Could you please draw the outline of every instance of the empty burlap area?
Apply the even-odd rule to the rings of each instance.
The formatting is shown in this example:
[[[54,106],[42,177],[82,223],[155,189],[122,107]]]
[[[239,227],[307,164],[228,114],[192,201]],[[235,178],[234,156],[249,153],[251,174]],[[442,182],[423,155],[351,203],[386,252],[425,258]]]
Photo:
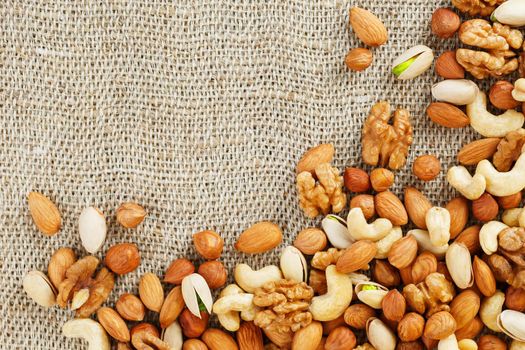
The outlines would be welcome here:
[[[7,349],[78,349],[84,343],[61,336],[61,325],[74,316],[72,312],[58,308],[43,309],[28,299],[21,287],[22,276],[29,270],[46,270],[50,256],[58,247],[71,246],[81,256],[86,254],[80,243],[77,226],[78,213],[89,204],[99,208],[108,216],[108,238],[98,256],[103,257],[106,250],[115,243],[133,241],[140,247],[142,262],[139,269],[117,280],[109,305],[123,292],[137,292],[138,278],[147,271],[161,275],[175,257],[189,256],[198,262],[190,235],[202,229],[214,229],[226,239],[222,260],[231,271],[237,261],[245,261],[257,268],[276,261],[282,247],[291,242],[300,229],[319,223],[307,219],[299,208],[295,186],[295,165],[306,148],[328,141],[336,145],[335,165],[342,169],[346,166],[362,166],[360,140],[362,124],[372,104],[381,98],[410,110],[414,127],[414,141],[406,167],[396,173],[395,191],[399,194],[405,185],[414,184],[440,205],[453,194],[444,176],[461,146],[477,136],[471,129],[446,129],[430,123],[424,112],[430,100],[430,84],[438,80],[432,70],[412,81],[396,81],[390,72],[392,59],[412,45],[426,43],[440,53],[445,47],[429,33],[429,20],[434,9],[449,2],[378,0],[341,1],[125,0],[90,1],[70,0],[0,1],[0,231],[2,283],[0,287],[0,347]],[[374,64],[364,72],[350,73],[343,63],[348,49],[362,45],[348,27],[348,11],[353,4],[373,10],[389,27],[389,43],[374,50]],[[285,242],[272,252],[249,257],[233,250],[234,240],[246,227],[260,220],[271,220],[283,227]],[[44,193],[59,205],[64,227],[54,237],[45,237],[36,230],[27,208],[27,193],[34,190]],[[121,202],[132,200],[144,205],[150,214],[137,229],[125,230],[116,224],[114,212]],[[439,155],[444,168],[437,180],[422,184],[410,172],[414,157],[428,153]]]

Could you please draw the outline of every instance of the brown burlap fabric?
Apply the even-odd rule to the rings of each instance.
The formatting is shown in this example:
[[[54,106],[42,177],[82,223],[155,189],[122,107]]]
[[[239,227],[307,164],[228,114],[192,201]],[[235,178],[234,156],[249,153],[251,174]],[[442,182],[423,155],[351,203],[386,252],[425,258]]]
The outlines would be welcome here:
[[[52,251],[63,246],[73,247],[79,255],[85,255],[78,236],[77,218],[84,206],[95,205],[107,214],[110,230],[100,256],[115,242],[135,241],[141,249],[142,263],[137,271],[118,279],[110,303],[124,291],[136,292],[138,277],[148,270],[162,275],[172,258],[189,255],[196,258],[190,234],[206,228],[217,230],[226,240],[222,259],[230,269],[242,258],[257,267],[276,260],[280,250],[249,258],[234,251],[232,245],[240,231],[262,219],[274,221],[282,227],[288,244],[300,229],[317,223],[307,219],[299,208],[294,183],[294,165],[307,148],[322,142],[332,142],[337,148],[335,163],[340,168],[349,165],[361,166],[360,128],[372,104],[382,98],[411,111],[415,138],[407,166],[397,174],[396,191],[413,182],[440,204],[453,193],[445,182],[444,170],[436,181],[425,184],[415,180],[409,169],[415,156],[428,153],[438,154],[445,170],[453,163],[459,147],[476,136],[470,129],[446,129],[430,123],[424,112],[430,100],[430,84],[437,79],[432,71],[410,82],[395,81],[389,71],[393,58],[412,45],[426,43],[440,53],[445,46],[430,34],[429,20],[433,10],[446,2],[381,0],[366,1],[130,0],[83,1],[77,0],[1,0],[0,5],[0,187],[1,302],[0,347],[7,349],[78,349],[82,343],[62,337],[60,326],[74,315],[57,307],[46,310],[32,303],[20,288],[23,274],[32,269],[45,270]],[[348,29],[348,9],[354,4],[371,9],[383,19],[391,34],[387,44],[374,50],[374,65],[363,73],[349,73],[342,62],[348,49],[362,45]],[[41,191],[57,203],[63,216],[63,229],[55,236],[47,239],[35,229],[27,209],[26,195],[32,190]],[[116,226],[114,213],[121,201],[138,201],[150,212],[144,223],[136,230],[126,230]]]

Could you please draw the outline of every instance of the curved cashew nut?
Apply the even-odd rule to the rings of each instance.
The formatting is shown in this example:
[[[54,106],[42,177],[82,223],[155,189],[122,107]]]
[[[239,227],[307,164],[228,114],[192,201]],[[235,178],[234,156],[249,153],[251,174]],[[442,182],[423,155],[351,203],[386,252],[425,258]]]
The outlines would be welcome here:
[[[481,175],[476,174],[473,176],[471,176],[467,169],[463,166],[453,166],[448,170],[447,175],[447,179],[451,186],[461,193],[464,197],[470,200],[474,200],[479,198],[485,191],[486,186],[486,182],[485,178]]]
[[[502,222],[496,221],[491,221],[484,224],[481,229],[479,235],[479,241],[482,248],[486,255],[490,255],[496,252],[498,248],[498,236],[500,232],[509,227]]]
[[[502,218],[502,222],[509,226],[510,227],[516,227],[521,226],[520,224],[520,220],[522,221],[525,226],[525,217],[523,217],[522,213],[524,212],[522,208],[510,208],[512,209],[507,209],[503,211],[501,218]]]
[[[525,120],[524,115],[514,110],[508,110],[504,113],[498,116],[491,114],[486,108],[486,94],[480,91],[473,102],[467,106],[467,115],[469,116],[471,125],[477,132],[486,137],[504,137],[507,133],[521,128]]]
[[[450,224],[451,220],[449,211],[447,209],[439,207],[432,207],[426,212],[425,220],[431,243],[436,247],[440,247],[448,243],[450,236]]]
[[[497,316],[501,313],[502,309],[505,299],[505,294],[498,290],[495,294],[490,297],[486,297],[482,302],[480,307],[479,314],[482,321],[488,328],[495,332],[501,332],[501,330],[497,323]]]
[[[65,323],[62,328],[62,332],[64,336],[72,338],[82,338],[88,342],[88,350],[110,350],[111,346],[106,332],[102,326],[97,322],[91,319],[74,319]]]
[[[229,331],[235,331],[239,329],[240,325],[240,320],[239,313],[235,311],[231,311],[220,314],[216,314],[220,323],[223,327]],[[244,292],[240,287],[235,284],[230,284],[224,288],[221,292],[219,296],[219,300],[224,297],[239,294]]]
[[[376,219],[372,224],[368,224],[360,207],[357,207],[350,210],[347,219],[347,226],[349,234],[356,240],[362,240],[367,239],[375,242],[383,238],[390,233],[390,231],[393,227],[392,223],[388,219],[380,218]]]
[[[311,302],[310,311],[312,313],[313,319],[320,321],[331,321],[342,315],[352,300],[352,283],[350,277],[347,275],[337,271],[335,265],[331,265],[326,268],[327,293],[323,295],[314,297]]]
[[[407,235],[411,235],[415,238],[418,243],[419,250],[420,252],[424,251],[428,251],[435,255],[436,257],[440,259],[444,257],[449,246],[448,243],[438,247],[435,246],[431,243],[430,238],[428,231],[420,229],[415,229],[407,232]]]
[[[391,248],[394,243],[398,240],[402,238],[402,232],[401,227],[397,226],[392,228],[388,234],[383,238],[376,242],[377,251],[375,259],[386,259]]]
[[[268,282],[281,280],[282,276],[281,271],[278,267],[274,265],[270,265],[260,269],[261,270],[253,270],[249,265],[245,264],[238,264],[235,269],[234,273],[234,277],[236,282],[243,290],[247,292],[252,293],[258,288],[262,286]]]
[[[253,302],[254,295],[249,293],[240,293],[236,294],[224,296],[217,300],[213,306],[213,311],[217,314],[222,314],[226,313],[230,311],[235,311],[240,312],[246,310],[250,308]]]
[[[525,153],[522,153],[511,170],[507,172],[498,172],[488,160],[483,160],[479,162],[476,171],[476,175],[479,174],[485,178],[486,182],[486,191],[493,195],[501,197],[516,194],[525,188]]]
[[[516,101],[525,102],[525,78],[521,78],[514,82],[514,88],[512,91],[512,96]]]

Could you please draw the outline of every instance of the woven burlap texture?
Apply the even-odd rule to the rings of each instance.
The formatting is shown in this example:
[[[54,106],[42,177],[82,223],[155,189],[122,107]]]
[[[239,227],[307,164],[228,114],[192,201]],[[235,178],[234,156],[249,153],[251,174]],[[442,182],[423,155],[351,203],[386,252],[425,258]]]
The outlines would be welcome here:
[[[216,230],[226,239],[222,260],[230,269],[241,259],[256,267],[276,262],[280,249],[304,227],[319,224],[306,218],[298,206],[294,179],[296,162],[307,148],[326,141],[336,145],[335,166],[361,166],[360,129],[372,104],[381,98],[410,110],[414,127],[414,141],[406,167],[397,174],[395,191],[414,183],[438,204],[453,195],[442,173],[437,180],[425,184],[412,177],[410,168],[415,156],[428,153],[439,155],[445,171],[453,162],[461,145],[477,136],[469,128],[457,130],[440,127],[428,121],[424,111],[430,100],[430,85],[437,80],[432,70],[413,81],[395,81],[390,72],[392,59],[410,46],[425,43],[441,53],[445,46],[430,34],[429,21],[432,11],[446,2],[379,0],[360,1],[138,0],[83,1],[79,0],[4,0],[0,2],[0,229],[2,283],[0,287],[0,347],[4,349],[80,349],[82,342],[61,336],[61,325],[74,316],[61,308],[42,309],[26,297],[20,281],[27,270],[46,270],[49,257],[58,247],[72,246],[79,255],[85,255],[78,236],[77,220],[82,208],[93,204],[108,216],[109,235],[99,257],[114,243],[131,241],[139,245],[143,261],[137,271],[118,278],[109,305],[124,291],[136,293],[138,278],[147,271],[161,275],[172,259],[186,255],[198,260],[191,242],[191,234],[206,228]],[[384,21],[390,32],[388,44],[374,50],[374,63],[366,72],[349,73],[343,62],[348,49],[362,45],[348,27],[348,10],[355,5],[371,9]],[[285,243],[270,253],[250,257],[237,253],[232,246],[240,231],[260,220],[272,220],[284,228]],[[27,193],[33,190],[45,193],[60,207],[64,228],[55,237],[43,237],[36,229],[27,210]],[[137,230],[124,230],[116,225],[114,213],[120,203],[130,200],[143,204],[150,214]]]

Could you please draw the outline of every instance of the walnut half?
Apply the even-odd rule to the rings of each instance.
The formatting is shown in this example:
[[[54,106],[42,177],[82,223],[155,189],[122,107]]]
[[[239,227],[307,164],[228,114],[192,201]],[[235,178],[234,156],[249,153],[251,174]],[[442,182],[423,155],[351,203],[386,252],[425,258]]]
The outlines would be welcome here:
[[[459,11],[467,13],[471,15],[476,15],[487,16],[491,14],[495,10],[496,6],[504,2],[506,0],[452,0],[452,3]]]

